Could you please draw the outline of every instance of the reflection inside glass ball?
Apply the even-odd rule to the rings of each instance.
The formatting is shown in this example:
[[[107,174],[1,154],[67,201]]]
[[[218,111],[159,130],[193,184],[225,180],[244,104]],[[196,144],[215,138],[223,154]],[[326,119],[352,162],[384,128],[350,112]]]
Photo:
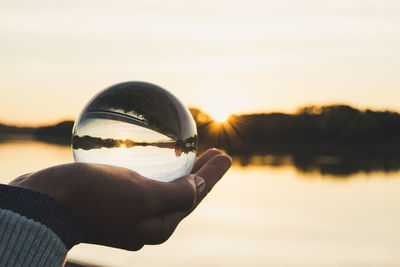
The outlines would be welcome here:
[[[188,174],[191,170],[197,153],[197,132],[194,120],[188,109],[174,96],[163,88],[152,84],[141,82],[127,82],[112,86],[100,92],[89,102],[74,125],[72,141],[73,153],[75,161],[113,165],[131,169],[148,178],[167,182]]]

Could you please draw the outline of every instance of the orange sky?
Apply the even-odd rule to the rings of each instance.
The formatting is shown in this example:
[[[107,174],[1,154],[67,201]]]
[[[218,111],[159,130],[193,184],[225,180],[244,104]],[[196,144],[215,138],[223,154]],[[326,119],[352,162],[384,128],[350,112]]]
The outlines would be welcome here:
[[[0,90],[0,121],[11,123],[34,124],[52,122],[67,118],[75,118],[90,98],[101,89],[122,81],[139,80],[155,83],[171,91],[187,105],[199,107],[212,115],[222,113],[243,113],[278,110],[293,112],[297,107],[308,104],[348,103],[361,107],[400,110],[400,2],[395,0],[346,0],[327,1],[305,0],[193,1],[141,1],[63,0],[57,1],[41,0],[33,2],[28,0],[12,1],[5,0],[0,2]]]

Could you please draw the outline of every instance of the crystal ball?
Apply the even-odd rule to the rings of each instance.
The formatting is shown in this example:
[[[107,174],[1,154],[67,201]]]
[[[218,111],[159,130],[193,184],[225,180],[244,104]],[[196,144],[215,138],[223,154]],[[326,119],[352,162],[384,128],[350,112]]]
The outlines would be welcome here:
[[[72,142],[74,161],[113,165],[131,169],[148,178],[165,182],[170,181],[190,173],[196,157],[197,149],[197,132],[195,122],[187,107],[180,102],[175,96],[166,90],[156,85],[144,82],[125,82],[107,88],[100,92],[90,100],[76,121],[73,129]]]

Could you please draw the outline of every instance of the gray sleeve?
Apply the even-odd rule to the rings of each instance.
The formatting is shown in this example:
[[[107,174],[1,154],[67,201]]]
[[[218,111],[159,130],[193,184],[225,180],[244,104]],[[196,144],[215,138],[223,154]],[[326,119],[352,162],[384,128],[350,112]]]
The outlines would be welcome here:
[[[0,266],[62,266],[65,260],[67,249],[61,240],[51,229],[40,223],[14,212],[8,210],[0,209]]]
[[[0,209],[7,210],[16,213],[41,224],[47,227],[61,239],[67,249],[68,250],[77,244],[83,241],[85,237],[85,230],[75,215],[65,206],[55,199],[43,193],[24,188],[1,184],[0,185]]]

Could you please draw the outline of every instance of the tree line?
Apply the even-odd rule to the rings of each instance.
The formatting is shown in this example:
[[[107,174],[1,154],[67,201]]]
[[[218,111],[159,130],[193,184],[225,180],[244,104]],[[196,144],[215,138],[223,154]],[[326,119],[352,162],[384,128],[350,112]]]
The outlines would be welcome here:
[[[195,107],[190,110],[197,124],[200,153],[209,147],[217,147],[222,149],[237,158],[242,165],[248,164],[251,158],[259,155],[290,156],[294,165],[299,169],[305,171],[313,169],[337,175],[363,171],[375,170],[390,171],[400,169],[400,114],[396,112],[386,111],[361,110],[347,105],[330,105],[326,106],[309,106],[299,109],[295,114],[273,113],[233,115],[224,123],[217,123],[210,116]],[[54,125],[35,128],[0,125],[0,141],[5,134],[29,134],[39,140],[70,146],[73,121],[65,121]]]

